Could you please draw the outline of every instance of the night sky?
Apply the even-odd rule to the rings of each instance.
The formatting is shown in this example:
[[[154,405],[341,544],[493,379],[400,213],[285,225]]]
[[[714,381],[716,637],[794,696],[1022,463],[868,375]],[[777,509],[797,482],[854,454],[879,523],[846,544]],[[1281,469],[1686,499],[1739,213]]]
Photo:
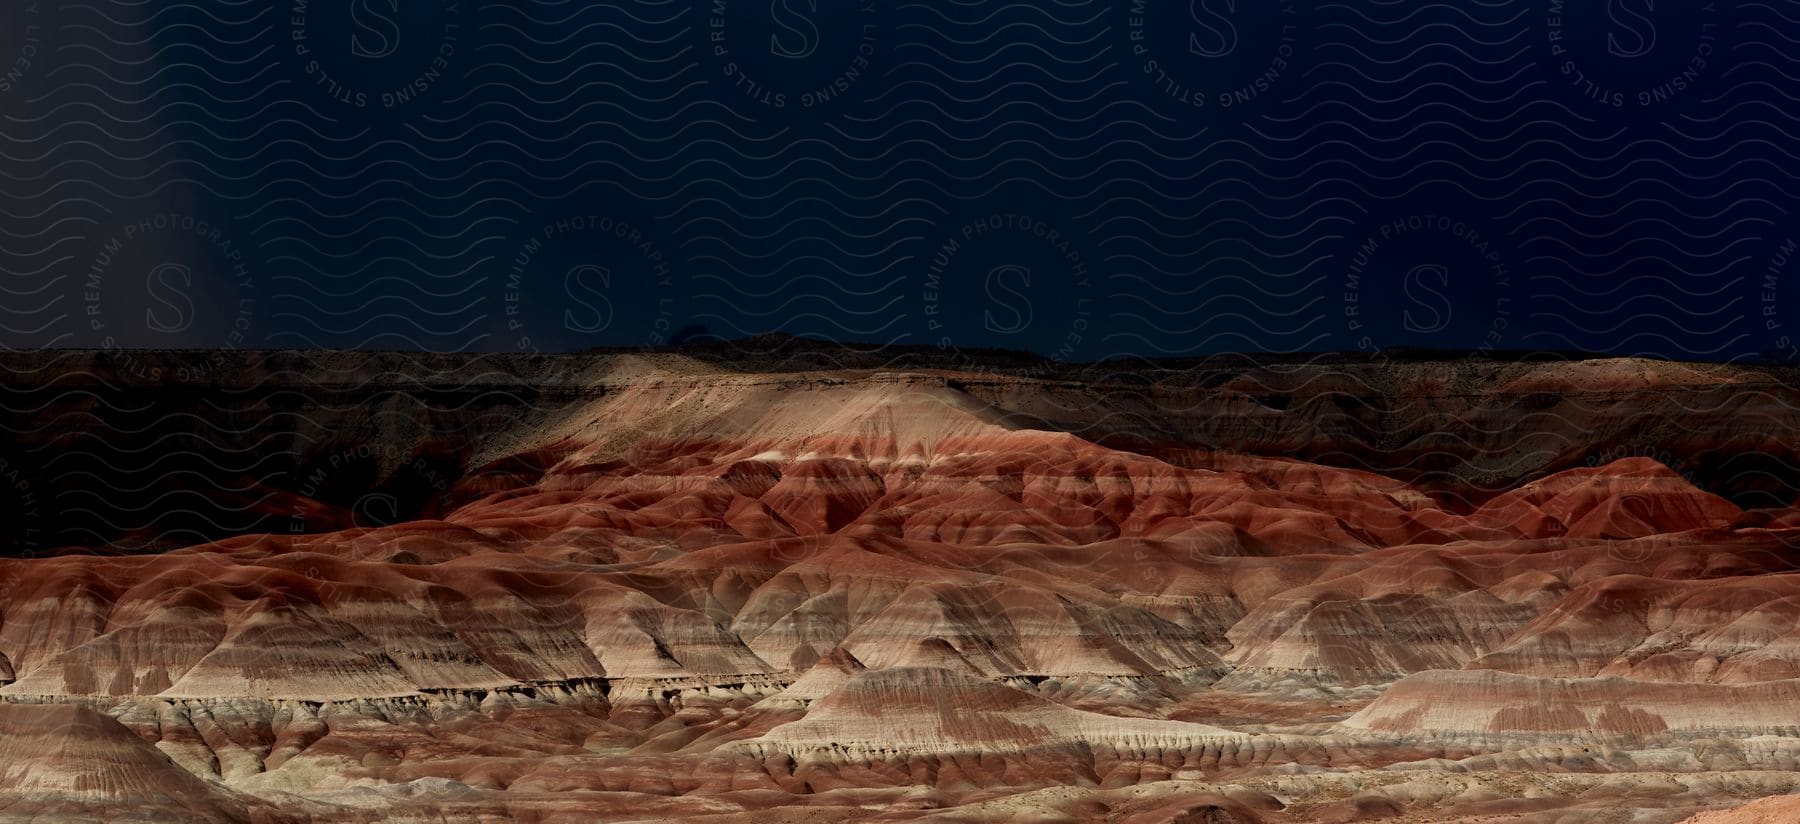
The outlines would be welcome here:
[[[1583,0],[1310,3],[1291,0],[1056,2],[737,0],[638,2],[7,0],[0,35],[1,344],[10,347],[332,348],[557,351],[782,332],[858,342],[1021,348],[1065,358],[1408,348],[1598,351],[1714,360],[1799,358],[1800,3]]]

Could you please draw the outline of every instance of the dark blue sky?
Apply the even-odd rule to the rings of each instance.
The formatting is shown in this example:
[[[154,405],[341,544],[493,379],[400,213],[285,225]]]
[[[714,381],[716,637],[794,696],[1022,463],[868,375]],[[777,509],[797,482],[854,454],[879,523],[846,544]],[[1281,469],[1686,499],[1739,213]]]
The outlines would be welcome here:
[[[177,3],[29,1],[9,4],[0,34],[0,164],[5,164],[0,342],[8,346],[358,347],[392,349],[556,350],[659,343],[686,326],[727,338],[772,331],[863,341],[1024,348],[1070,357],[1413,347],[1593,350],[1715,359],[1791,355],[1800,315],[1794,193],[1800,165],[1800,12],[1775,5],[1616,0],[1453,3],[1212,0],[1024,3],[807,0],[606,3],[359,0]]]

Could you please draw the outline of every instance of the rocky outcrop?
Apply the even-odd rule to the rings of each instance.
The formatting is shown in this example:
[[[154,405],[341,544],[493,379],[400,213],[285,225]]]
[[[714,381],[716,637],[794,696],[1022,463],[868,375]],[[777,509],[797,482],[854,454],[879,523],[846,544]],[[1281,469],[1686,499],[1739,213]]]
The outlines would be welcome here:
[[[99,818],[130,805],[176,820],[602,820],[747,816],[1200,821],[1362,820],[1395,815],[1581,815],[1620,804],[1669,821],[1723,797],[1787,791],[1800,758],[1799,513],[1775,469],[1799,420],[1780,372],[1642,362],[1209,364],[956,371],[850,353],[826,370],[804,350],[766,353],[725,369],[721,353],[470,359],[392,355],[261,355],[178,381],[161,420],[127,416],[157,379],[119,371],[108,355],[64,354],[62,377],[15,367],[5,404],[21,456],[52,448],[104,463],[166,449],[189,457],[120,474],[117,509],[87,509],[92,545],[0,558],[0,802],[24,816]],[[207,507],[282,516],[284,528],[247,531]],[[139,360],[178,376],[181,357],[151,352]],[[265,451],[284,470],[251,472]]]
[[[1764,799],[1734,809],[1702,813],[1684,820],[1682,824],[1782,824],[1800,819],[1800,798],[1781,797]]]
[[[0,816],[10,820],[114,820],[193,822],[273,821],[281,819],[268,804],[202,778],[185,769],[111,717],[78,705],[0,704]]]

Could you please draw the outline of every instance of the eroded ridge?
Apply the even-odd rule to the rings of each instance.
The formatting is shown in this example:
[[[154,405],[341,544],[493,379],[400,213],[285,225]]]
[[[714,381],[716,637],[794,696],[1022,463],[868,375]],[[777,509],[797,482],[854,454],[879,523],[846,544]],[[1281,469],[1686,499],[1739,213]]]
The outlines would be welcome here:
[[[1800,419],[1781,373],[1639,361],[1297,365],[1227,371],[1067,369],[1060,375],[867,366],[743,370],[678,355],[615,355],[561,367],[526,361],[293,363],[194,394],[193,406],[240,410],[208,449],[245,451],[288,437],[295,466],[310,465],[357,436],[404,447],[334,490],[386,495],[423,454],[443,468],[411,512],[365,524],[352,501],[309,496],[291,474],[231,487],[267,510],[303,512],[296,526],[126,554],[81,547],[0,562],[0,817],[34,820],[306,821],[876,820],[1013,821],[1668,821],[1800,788],[1800,527],[1779,445]],[[7,397],[33,399],[82,379],[115,392],[64,433],[66,447],[106,456],[105,430],[135,383],[91,370],[84,379],[15,378]],[[287,393],[345,395],[400,384],[418,402],[331,406],[251,425],[250,412]],[[68,412],[64,405],[8,406],[13,421]],[[1702,821],[1757,821],[1778,799]],[[19,424],[24,455],[49,427]]]

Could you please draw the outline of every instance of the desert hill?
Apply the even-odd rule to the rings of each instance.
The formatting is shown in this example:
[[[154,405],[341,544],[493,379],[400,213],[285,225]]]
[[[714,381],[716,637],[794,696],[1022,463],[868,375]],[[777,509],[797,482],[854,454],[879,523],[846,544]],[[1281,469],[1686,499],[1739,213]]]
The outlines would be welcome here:
[[[0,579],[0,817],[134,820],[128,810],[159,810],[170,820],[755,820],[1578,821],[1618,809],[1652,822],[1792,789],[1800,747],[1800,513],[1794,511],[1800,392],[1781,369],[1621,360],[1328,360],[1060,365],[1003,357],[947,363],[782,345],[761,353],[711,351],[522,357],[328,353],[11,353],[0,359],[13,497]]]

